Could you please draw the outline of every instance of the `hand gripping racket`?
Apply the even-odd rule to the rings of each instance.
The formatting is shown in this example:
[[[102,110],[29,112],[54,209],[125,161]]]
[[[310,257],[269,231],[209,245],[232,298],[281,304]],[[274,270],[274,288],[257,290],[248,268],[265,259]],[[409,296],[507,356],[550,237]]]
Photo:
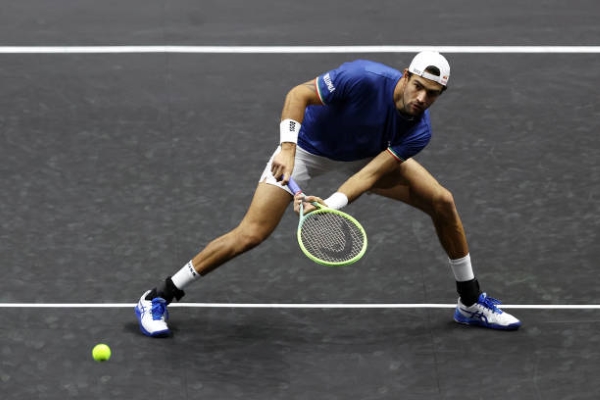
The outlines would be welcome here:
[[[310,203],[318,208],[304,215],[304,201],[300,206],[300,214],[297,232],[297,238],[301,249],[308,258],[319,264],[333,267],[350,265],[356,262],[365,254],[367,247],[367,236],[363,227],[355,218],[344,212],[326,207],[316,202]],[[303,193],[291,177],[287,185],[294,194]]]

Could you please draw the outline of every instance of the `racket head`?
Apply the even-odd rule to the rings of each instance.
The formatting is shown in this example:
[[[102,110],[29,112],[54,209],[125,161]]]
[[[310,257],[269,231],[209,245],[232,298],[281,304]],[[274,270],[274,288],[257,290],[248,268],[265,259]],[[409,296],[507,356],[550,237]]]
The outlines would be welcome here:
[[[317,203],[312,203],[318,208],[304,215],[302,204],[300,210],[300,220],[297,232],[297,238],[301,249],[306,256],[314,262],[325,266],[336,267],[346,266],[355,263],[366,253],[368,242],[366,232],[360,223],[352,216],[342,211],[324,207]]]

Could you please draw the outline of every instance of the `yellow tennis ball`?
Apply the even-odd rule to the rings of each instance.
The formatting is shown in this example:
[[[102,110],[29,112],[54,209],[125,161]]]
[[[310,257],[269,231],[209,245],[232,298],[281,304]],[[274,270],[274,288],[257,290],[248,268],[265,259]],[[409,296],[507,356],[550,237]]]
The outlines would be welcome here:
[[[105,344],[97,344],[93,349],[92,351],[92,355],[95,361],[100,362],[108,361],[110,359],[111,355],[111,351],[110,347]]]

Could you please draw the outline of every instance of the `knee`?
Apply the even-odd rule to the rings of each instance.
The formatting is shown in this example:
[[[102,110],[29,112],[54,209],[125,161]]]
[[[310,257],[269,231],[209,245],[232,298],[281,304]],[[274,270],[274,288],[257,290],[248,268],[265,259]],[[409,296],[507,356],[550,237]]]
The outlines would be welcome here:
[[[240,252],[244,252],[253,248],[257,246],[267,239],[269,235],[269,232],[265,232],[261,229],[257,227],[238,227],[237,231],[236,229],[235,240]]]
[[[445,188],[441,187],[440,188],[437,193],[433,196],[432,205],[433,214],[432,217],[451,218],[456,214],[456,207],[454,198],[451,192]]]

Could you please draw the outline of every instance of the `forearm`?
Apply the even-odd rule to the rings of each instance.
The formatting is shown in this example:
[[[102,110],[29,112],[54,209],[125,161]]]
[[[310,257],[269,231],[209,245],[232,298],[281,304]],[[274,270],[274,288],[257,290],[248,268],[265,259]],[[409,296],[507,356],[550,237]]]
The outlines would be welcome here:
[[[280,130],[280,136],[281,152],[274,159],[272,165],[272,172],[276,179],[281,181],[286,184],[292,172],[294,161],[296,146],[306,107],[310,105],[321,104],[315,85],[314,80],[297,86],[290,90],[286,96],[281,115]]]
[[[375,176],[367,174],[361,173],[363,171],[360,171],[351,177],[346,181],[338,188],[337,192],[342,193],[348,198],[348,203],[351,203],[363,194],[371,189],[377,180]]]
[[[339,187],[338,192],[340,192],[347,196],[349,203],[357,199],[361,195],[375,187],[379,180],[393,171],[398,167],[398,161],[391,156],[386,150],[376,157],[369,163],[359,171],[353,175]]]
[[[337,210],[341,209],[351,202],[358,198],[363,193],[368,190],[369,186],[368,181],[364,180],[359,177],[353,177],[348,180],[333,194],[322,202],[329,207]]]
[[[272,164],[272,172],[276,179],[281,180],[285,185],[291,175],[294,162],[297,141],[306,106],[302,95],[297,92],[302,92],[301,88],[296,87],[287,94],[282,112],[280,126],[280,138],[281,152],[274,157]]]

